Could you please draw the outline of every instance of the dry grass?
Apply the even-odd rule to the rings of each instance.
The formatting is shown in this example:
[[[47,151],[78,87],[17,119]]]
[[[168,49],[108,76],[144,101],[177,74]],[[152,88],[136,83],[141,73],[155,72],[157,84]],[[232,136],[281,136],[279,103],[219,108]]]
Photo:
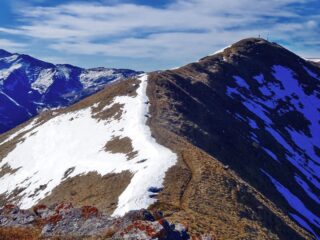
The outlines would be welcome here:
[[[38,229],[32,228],[0,228],[0,240],[35,240],[40,239],[40,232]]]
[[[106,143],[105,147],[105,151],[108,151],[114,154],[115,153],[121,153],[126,154],[128,160],[130,160],[136,156],[137,155],[137,151],[132,151],[134,150],[132,146],[132,141],[131,139],[127,137],[121,138],[118,136],[116,137],[115,137]]]
[[[124,171],[121,173],[116,174],[112,173],[102,176],[96,172],[91,172],[87,174],[73,177],[65,180],[58,186],[54,189],[50,195],[40,201],[40,204],[44,204],[48,206],[52,205],[58,202],[69,202],[76,206],[82,206],[87,205],[96,207],[106,213],[110,214],[116,209],[119,195],[121,194],[130,182],[133,174],[128,171]]]

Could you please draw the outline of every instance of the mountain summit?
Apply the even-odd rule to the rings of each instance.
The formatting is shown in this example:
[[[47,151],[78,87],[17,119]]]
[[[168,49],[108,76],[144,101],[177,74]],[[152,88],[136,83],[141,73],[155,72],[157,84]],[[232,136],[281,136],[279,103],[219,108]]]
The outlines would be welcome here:
[[[320,233],[320,177],[319,173],[320,159],[319,125],[320,115],[320,67],[314,63],[306,61],[283,47],[259,38],[251,38],[238,42],[220,52],[174,70],[152,72],[112,83],[97,93],[69,107],[43,113],[20,126],[0,136],[0,195],[2,203],[13,202],[23,208],[29,208],[37,204],[52,204],[58,202],[70,202],[76,205],[93,205],[113,216],[121,216],[131,210],[146,208],[161,210],[168,221],[188,223],[190,235],[208,233],[217,239],[319,239]]]
[[[69,65],[56,65],[38,60],[27,55],[19,54],[12,54],[4,50],[0,50],[0,113],[1,117],[0,122],[0,134],[29,119],[44,110],[68,106],[102,89],[108,82],[118,79],[133,76],[139,74],[133,70],[120,69],[114,69],[100,68],[87,70]]]

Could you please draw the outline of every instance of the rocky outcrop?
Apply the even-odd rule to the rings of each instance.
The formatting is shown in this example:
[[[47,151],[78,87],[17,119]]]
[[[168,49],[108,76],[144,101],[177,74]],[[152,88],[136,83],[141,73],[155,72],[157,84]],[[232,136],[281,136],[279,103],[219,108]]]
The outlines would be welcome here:
[[[163,217],[161,212],[156,211],[152,213],[146,210],[132,211],[121,217],[117,218],[113,218],[100,212],[97,208],[90,206],[84,206],[80,208],[75,208],[69,203],[63,203],[48,207],[44,205],[37,205],[31,210],[23,210],[14,205],[6,205],[0,209],[0,231],[1,239],[38,239],[42,238],[49,239],[130,239],[142,239],[183,240],[189,239],[190,237],[187,231],[187,226],[180,224],[171,224]],[[200,239],[214,239],[204,235]]]

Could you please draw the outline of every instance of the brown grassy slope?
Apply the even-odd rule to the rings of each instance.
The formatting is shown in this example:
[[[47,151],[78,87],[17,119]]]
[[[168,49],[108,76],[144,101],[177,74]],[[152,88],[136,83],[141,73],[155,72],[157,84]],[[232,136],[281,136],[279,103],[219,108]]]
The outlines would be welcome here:
[[[36,240],[40,239],[40,232],[38,229],[32,228],[6,228],[0,227],[0,240]]]
[[[87,205],[96,207],[104,212],[108,214],[112,214],[117,207],[118,199],[119,195],[126,189],[131,180],[132,175],[129,171],[125,171],[117,174],[113,173],[102,176],[95,172],[91,172],[85,175],[79,175],[68,179],[64,181],[58,186],[54,189],[50,195],[41,200],[40,200],[39,204],[49,205],[48,206],[61,202],[68,202],[72,203],[76,207]]]

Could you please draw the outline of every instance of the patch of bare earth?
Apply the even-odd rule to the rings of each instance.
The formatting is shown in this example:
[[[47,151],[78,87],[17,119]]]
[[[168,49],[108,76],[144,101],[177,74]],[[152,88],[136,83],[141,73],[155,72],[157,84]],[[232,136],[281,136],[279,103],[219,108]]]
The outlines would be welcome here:
[[[127,137],[121,138],[119,136],[115,137],[106,143],[105,147],[105,151],[107,151],[113,153],[121,153],[126,154],[128,160],[130,160],[134,158],[136,156],[137,152],[136,150],[135,152],[132,146],[132,141],[131,139]]]
[[[60,185],[55,188],[50,195],[43,199],[38,203],[46,205],[52,205],[58,202],[70,202],[75,206],[79,206],[88,205],[96,207],[100,209],[104,212],[110,214],[117,208],[118,198],[120,195],[126,188],[130,182],[133,174],[128,171],[124,171],[117,174],[113,173],[102,176],[96,172],[91,172],[85,175],[80,175],[64,180]]]
[[[20,200],[21,198],[21,196],[19,196],[19,192],[20,193],[25,189],[21,188],[16,188],[14,192],[10,193],[6,193],[0,194],[0,207],[8,202],[16,202]],[[4,166],[0,168],[0,178],[7,174],[13,174],[19,169],[13,169],[7,164],[4,165]]]

